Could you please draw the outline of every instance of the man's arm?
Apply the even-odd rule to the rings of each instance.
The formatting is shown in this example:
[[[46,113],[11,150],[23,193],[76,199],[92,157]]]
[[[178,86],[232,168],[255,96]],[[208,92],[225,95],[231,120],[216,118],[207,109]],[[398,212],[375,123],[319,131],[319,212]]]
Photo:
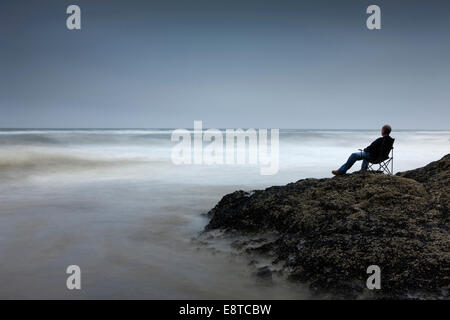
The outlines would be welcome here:
[[[372,153],[377,150],[382,143],[383,139],[381,136],[380,138],[379,138],[372,142],[369,146],[364,149],[365,152]]]

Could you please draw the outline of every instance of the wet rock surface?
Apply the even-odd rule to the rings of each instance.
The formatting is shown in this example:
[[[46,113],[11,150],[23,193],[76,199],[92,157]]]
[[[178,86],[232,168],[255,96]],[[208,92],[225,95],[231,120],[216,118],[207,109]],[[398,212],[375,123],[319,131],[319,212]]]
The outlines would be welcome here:
[[[450,228],[449,209],[450,153],[440,160],[418,169],[391,175],[363,172],[323,179],[305,179],[283,186],[279,186],[251,192],[239,191],[226,195],[208,214],[211,219],[205,231],[216,229],[253,235],[265,232],[275,232],[278,236],[272,241],[259,244],[255,240],[245,251],[246,242],[238,244],[245,252],[257,252],[271,257],[274,264],[282,263],[282,271],[293,280],[307,283],[314,292],[330,294],[340,297],[356,298],[369,292],[366,288],[367,266],[378,265],[381,269],[381,290],[370,291],[370,297],[381,298],[448,298],[450,286]],[[268,268],[261,271],[260,276],[268,276]]]

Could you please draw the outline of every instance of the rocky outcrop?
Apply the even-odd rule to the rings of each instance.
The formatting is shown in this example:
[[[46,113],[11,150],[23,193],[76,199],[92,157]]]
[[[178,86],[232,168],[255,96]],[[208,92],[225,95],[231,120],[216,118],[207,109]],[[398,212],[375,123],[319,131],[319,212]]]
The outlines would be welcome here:
[[[366,172],[361,172],[324,179],[305,179],[283,186],[279,186],[251,192],[237,191],[224,197],[209,213],[210,221],[205,230],[220,229],[252,235],[269,231],[276,231],[277,237],[274,241],[250,249],[273,257],[273,263],[282,262],[283,270],[291,279],[307,283],[316,293],[325,292],[344,297],[356,297],[369,292],[366,288],[367,266],[378,265],[381,269],[382,289],[370,291],[371,295],[378,298],[437,297],[447,297],[450,286],[450,238],[449,203],[450,153],[440,160],[432,163],[423,168],[400,173],[395,176]]]

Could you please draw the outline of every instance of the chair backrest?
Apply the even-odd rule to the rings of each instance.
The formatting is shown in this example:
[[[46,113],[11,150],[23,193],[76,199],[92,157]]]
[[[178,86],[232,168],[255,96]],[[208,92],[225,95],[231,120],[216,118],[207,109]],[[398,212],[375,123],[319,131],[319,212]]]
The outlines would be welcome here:
[[[393,149],[393,146],[395,139],[393,138],[389,139],[383,139],[383,142],[381,148],[380,159],[378,160],[382,161],[387,160],[392,149]]]

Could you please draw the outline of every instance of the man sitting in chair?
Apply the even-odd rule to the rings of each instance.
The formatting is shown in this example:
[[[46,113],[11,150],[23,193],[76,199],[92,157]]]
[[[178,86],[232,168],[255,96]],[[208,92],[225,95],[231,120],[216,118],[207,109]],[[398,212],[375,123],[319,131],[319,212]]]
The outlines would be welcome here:
[[[388,155],[393,143],[394,139],[390,137],[391,129],[391,125],[384,125],[381,130],[381,137],[377,139],[365,149],[355,153],[351,154],[346,163],[337,170],[333,170],[332,173],[335,175],[341,175],[346,173],[352,166],[355,162],[359,160],[363,160],[361,167],[363,171],[367,170],[369,162],[377,163],[381,160],[386,160],[381,158],[386,156],[382,153],[386,153],[385,146],[389,146]]]

